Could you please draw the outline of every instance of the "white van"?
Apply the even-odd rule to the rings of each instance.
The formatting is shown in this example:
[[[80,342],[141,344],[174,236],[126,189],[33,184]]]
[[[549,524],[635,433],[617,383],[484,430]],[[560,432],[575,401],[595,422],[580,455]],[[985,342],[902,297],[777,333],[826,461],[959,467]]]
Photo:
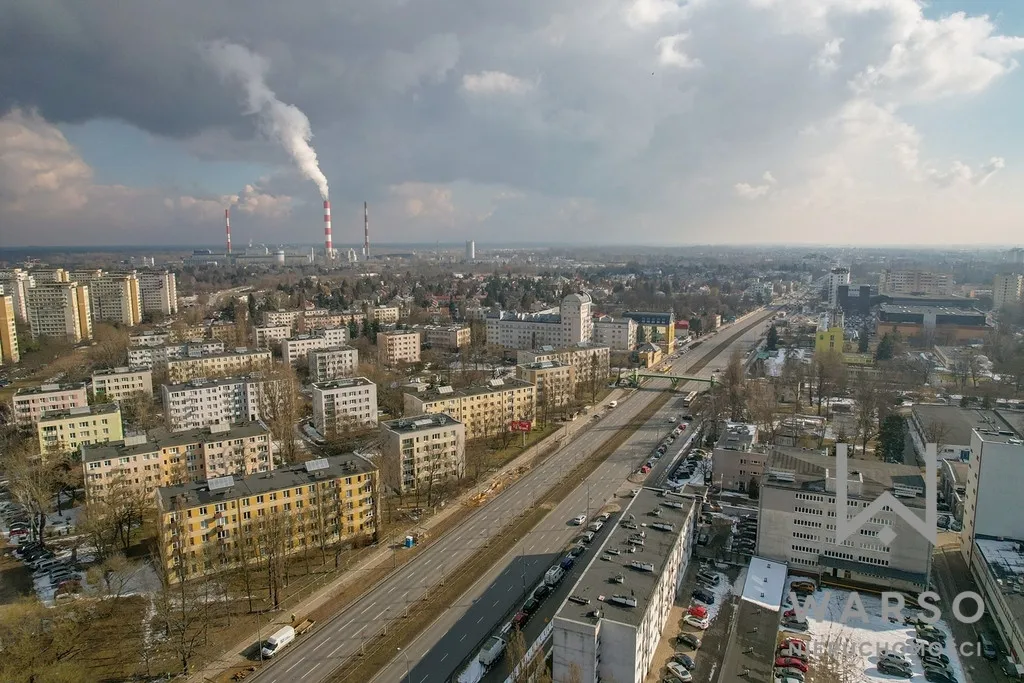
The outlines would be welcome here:
[[[291,626],[285,626],[270,636],[266,641],[261,650],[263,658],[272,658],[295,639],[295,629]]]
[[[607,407],[610,409],[617,407],[617,401],[613,400],[609,402]]]

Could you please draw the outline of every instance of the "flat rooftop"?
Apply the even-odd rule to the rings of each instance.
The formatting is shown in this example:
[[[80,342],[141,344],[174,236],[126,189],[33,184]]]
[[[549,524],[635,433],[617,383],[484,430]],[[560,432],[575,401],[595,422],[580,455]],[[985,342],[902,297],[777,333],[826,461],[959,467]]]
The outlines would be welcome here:
[[[204,378],[199,378],[182,383],[162,385],[171,393],[183,391],[210,388],[233,385],[250,382],[257,382],[264,381],[264,377],[253,375],[247,375],[243,376],[227,377],[210,379]]]
[[[368,386],[374,383],[364,377],[355,377],[353,378],[344,378],[321,382],[312,383],[312,387],[317,390],[326,391],[341,389],[347,389],[362,386]]]
[[[982,559],[999,586],[1004,600],[1012,613],[1018,625],[1024,622],[1024,585],[1024,542],[1016,540],[1001,540],[978,537],[976,540]]]
[[[390,330],[383,330],[377,333],[387,336],[416,335],[420,335],[420,330],[416,329],[394,329]]]
[[[512,378],[506,378],[498,380],[490,380],[487,385],[461,388],[445,387],[436,387],[413,395],[426,402],[445,400],[454,398],[500,392],[505,390],[526,388],[535,386],[526,381]]]
[[[210,491],[209,481],[161,488],[157,490],[164,510],[171,509],[174,498],[184,494],[187,498],[186,506],[191,506],[222,502],[310,484],[314,482],[353,476],[375,471],[375,467],[361,456],[351,453],[302,463],[264,473],[231,479],[232,485]],[[311,471],[306,467],[316,463],[325,466]],[[221,480],[229,479],[223,476]]]
[[[251,422],[247,421],[228,425],[219,425],[176,432],[171,432],[163,428],[151,430],[144,441],[136,443],[140,438],[129,436],[124,440],[114,441],[102,444],[84,446],[82,450],[82,462],[89,462],[133,455],[152,453],[164,448],[194,444],[247,438],[262,435],[270,435],[269,429],[259,421]]]
[[[817,451],[775,446],[770,453],[762,486],[818,493],[829,494],[826,484],[826,474],[833,475],[836,471],[836,457],[822,455]],[[900,495],[900,502],[909,507],[923,508],[925,504],[925,482],[921,471],[917,467],[869,460],[850,459],[848,463],[848,473],[851,480],[859,478],[861,482],[861,494],[852,489],[848,490],[850,499],[874,500],[883,492],[900,488],[902,494],[908,491],[919,491],[920,495],[912,497]]]
[[[881,304],[878,309],[884,313],[898,313],[922,315],[930,314],[941,315],[961,315],[970,314],[984,317],[984,313],[965,302],[965,306],[961,307],[957,307],[945,305],[917,305],[895,304]]]
[[[931,404],[916,404],[910,409],[927,435],[930,426],[937,423],[945,427],[935,429],[943,429],[945,433],[942,439],[944,444],[955,445],[969,445],[971,441],[971,434],[974,429],[990,429],[992,424],[1002,422],[995,411],[960,407],[955,405]]]
[[[459,421],[444,413],[435,413],[401,418],[380,423],[391,431],[402,434],[413,433],[417,432],[455,424],[461,424]]]
[[[92,373],[93,378],[94,377],[110,376],[124,374],[130,374],[146,372],[151,372],[151,369],[147,366],[132,366],[130,367],[123,367],[109,368],[98,370]]]
[[[685,525],[694,503],[693,499],[670,494],[661,497],[655,490],[642,489],[618,518],[618,522],[598,551],[590,556],[590,562],[572,590],[571,595],[589,599],[590,603],[584,606],[568,600],[557,611],[557,617],[585,623],[593,623],[597,620],[590,614],[596,609],[603,611],[600,618],[637,627],[646,611],[657,582],[665,567],[669,554],[679,535],[686,532]],[[636,607],[623,606],[607,601],[615,595],[636,599]],[[628,541],[631,535],[645,533],[644,546],[633,546]],[[655,523],[673,525],[673,531],[658,530],[650,526]],[[654,571],[644,571],[632,568],[632,562],[652,566]],[[639,527],[635,531],[622,525],[631,520]],[[621,584],[611,582],[619,574],[626,580]],[[608,552],[616,550],[622,554],[615,555]],[[659,511],[659,516],[654,516],[653,511]],[[628,552],[632,546],[637,552]]]
[[[259,349],[238,348],[233,350],[216,353],[205,354],[200,356],[184,356],[177,358],[169,358],[167,363],[185,363],[190,361],[223,358],[238,357],[250,355],[271,355],[271,350]]]
[[[569,365],[558,361],[547,360],[543,361],[538,361],[520,364],[518,366],[528,370],[538,370],[551,369],[565,367],[570,367]]]
[[[317,354],[325,354],[335,352],[345,352],[356,351],[355,347],[347,345],[339,345],[321,349],[315,349],[310,351],[310,353]]]
[[[120,411],[119,405],[115,403],[106,403],[87,406],[83,406],[63,411],[47,413],[39,419],[39,425],[49,422],[66,419],[72,417],[103,415],[112,414]]]
[[[756,425],[751,424],[727,422],[723,431],[715,447],[717,449],[740,451],[749,451],[756,437],[757,431]]]
[[[15,397],[30,396],[51,393],[57,393],[80,390],[84,390],[87,384],[83,383],[55,384],[45,384],[38,386],[18,389],[15,393]]]

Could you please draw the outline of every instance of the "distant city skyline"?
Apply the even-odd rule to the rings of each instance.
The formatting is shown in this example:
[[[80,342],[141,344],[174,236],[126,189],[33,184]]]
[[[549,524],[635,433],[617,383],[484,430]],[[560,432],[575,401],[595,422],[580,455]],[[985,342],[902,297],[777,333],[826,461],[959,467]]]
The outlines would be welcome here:
[[[10,11],[0,33],[0,199],[0,245],[215,247],[223,237],[223,209],[231,205],[234,248],[253,243],[323,245],[322,204],[317,184],[303,175],[281,121],[301,132],[306,115],[319,165],[330,184],[335,247],[361,249],[364,201],[369,202],[370,243],[376,246],[475,242],[481,252],[492,246],[788,244],[905,245],[1013,245],[1024,227],[1024,139],[1017,120],[1024,101],[1024,77],[1017,65],[1024,48],[1024,5],[996,1],[838,0],[596,0],[583,6],[566,0],[488,5],[471,14],[450,0],[365,4],[343,12],[324,0],[265,7],[260,13],[190,0],[161,6],[98,7],[62,0],[43,9]],[[261,118],[252,113],[267,103],[267,92],[242,86],[258,76],[283,104]],[[210,49],[215,40],[240,47],[223,52]]]

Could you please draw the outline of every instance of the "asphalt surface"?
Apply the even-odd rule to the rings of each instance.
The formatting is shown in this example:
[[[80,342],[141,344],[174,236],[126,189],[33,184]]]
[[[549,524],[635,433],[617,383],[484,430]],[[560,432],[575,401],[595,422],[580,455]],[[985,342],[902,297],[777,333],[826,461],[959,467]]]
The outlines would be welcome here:
[[[534,504],[538,495],[560,480],[623,427],[658,395],[655,391],[638,390],[629,395],[593,425],[470,516],[462,525],[438,540],[324,626],[296,643],[249,679],[264,683],[287,683],[298,680],[308,683],[321,683],[365,647],[371,646],[375,637],[391,621],[401,619],[409,604],[423,597],[438,580],[458,568],[520,512]],[[542,555],[559,551],[574,533],[563,524],[575,514],[586,513],[589,499],[591,515],[620,488],[636,466],[642,449],[649,451],[668,429],[666,415],[678,413],[678,408],[670,403],[630,440],[633,444],[617,451],[588,479],[589,486],[579,486],[542,524],[490,572],[483,576],[462,600],[443,613],[425,633],[402,652],[376,679],[387,681],[402,680],[469,609],[489,584],[503,572],[515,554]],[[728,327],[690,353],[674,361],[674,371],[682,372],[708,355],[734,331]],[[733,347],[748,345],[762,333],[764,324],[758,324],[715,358],[700,374],[709,378],[713,367],[725,366]],[[738,324],[740,329],[754,320],[767,320],[771,311],[764,311]],[[651,380],[656,384],[668,385],[668,380]],[[658,466],[668,467],[665,457]]]

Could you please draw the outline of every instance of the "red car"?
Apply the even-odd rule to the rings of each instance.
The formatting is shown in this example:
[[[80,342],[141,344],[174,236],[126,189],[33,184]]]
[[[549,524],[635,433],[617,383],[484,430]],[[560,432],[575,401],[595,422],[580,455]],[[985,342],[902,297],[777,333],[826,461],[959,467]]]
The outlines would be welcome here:
[[[799,659],[792,657],[780,657],[775,660],[775,666],[778,668],[793,668],[798,670],[803,673],[806,673],[808,669],[807,664]]]
[[[512,624],[516,629],[521,630],[525,625],[528,620],[529,616],[525,611],[520,611],[513,617]]]
[[[796,613],[795,609],[791,609],[784,612],[784,617],[795,617]]]
[[[708,615],[708,611],[706,607],[702,606],[693,606],[688,609],[688,614],[696,617],[702,619],[706,618]]]

